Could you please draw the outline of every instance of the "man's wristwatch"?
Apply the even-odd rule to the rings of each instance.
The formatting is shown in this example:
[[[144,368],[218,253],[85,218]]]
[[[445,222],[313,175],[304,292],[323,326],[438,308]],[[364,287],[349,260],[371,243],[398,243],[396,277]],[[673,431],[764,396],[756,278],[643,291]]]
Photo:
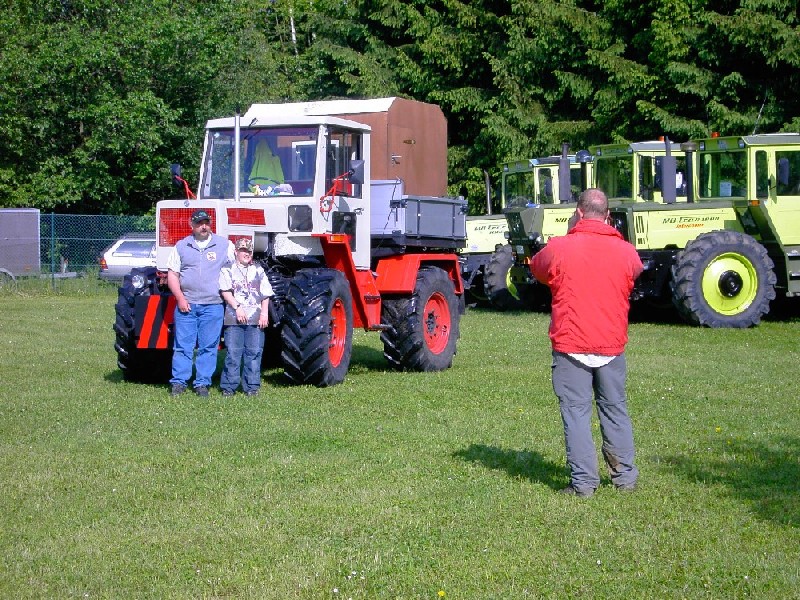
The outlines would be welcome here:
[[[241,304],[239,304],[241,303],[237,304],[234,308],[235,311],[239,309],[240,307],[241,309]]]

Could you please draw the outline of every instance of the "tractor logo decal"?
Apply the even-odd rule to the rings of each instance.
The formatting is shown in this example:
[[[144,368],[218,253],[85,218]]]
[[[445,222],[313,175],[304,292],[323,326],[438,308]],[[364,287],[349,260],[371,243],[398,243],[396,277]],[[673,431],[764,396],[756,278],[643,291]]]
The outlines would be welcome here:
[[[505,224],[499,225],[484,225],[476,226],[474,229],[475,232],[481,232],[485,231],[490,232],[498,232],[503,231],[507,228]]]
[[[715,224],[722,220],[720,216],[716,215],[714,216],[687,216],[667,217],[662,220],[662,224],[667,225],[671,225],[675,227],[675,229],[690,229],[703,228],[711,224]]]

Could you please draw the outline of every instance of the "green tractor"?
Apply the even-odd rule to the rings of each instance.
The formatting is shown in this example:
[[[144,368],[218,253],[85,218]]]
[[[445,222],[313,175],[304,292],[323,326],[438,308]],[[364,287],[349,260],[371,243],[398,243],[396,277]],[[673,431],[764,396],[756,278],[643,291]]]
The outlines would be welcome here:
[[[649,202],[618,205],[611,208],[613,225],[637,248],[646,268],[636,283],[632,298],[670,299],[686,322],[701,326],[742,328],[756,325],[768,311],[778,289],[787,297],[800,295],[800,134],[786,133],[700,139],[683,144],[687,162],[686,202]]]
[[[526,210],[532,207],[555,207],[574,203],[585,185],[581,178],[591,177],[591,157],[568,155],[568,146],[564,145],[561,156],[553,156],[503,165],[502,196],[504,212]],[[498,215],[503,223],[503,237],[492,239],[493,244],[484,246],[484,261],[483,284],[485,296],[492,307],[501,310],[518,310],[526,308],[527,302],[520,294],[510,276],[511,269],[514,263],[511,246],[506,243],[507,220],[505,215]],[[471,248],[471,238],[468,233],[468,243]]]
[[[687,196],[686,159],[678,144],[666,140],[638,142],[627,144],[607,144],[590,147],[589,151],[579,151],[575,157],[580,169],[580,191],[589,187],[598,187],[606,191],[611,206],[624,206],[642,203],[661,204],[668,202],[685,202]],[[539,309],[549,305],[549,290],[532,277],[529,267],[532,258],[552,237],[566,235],[568,222],[574,211],[574,204],[562,202],[557,204],[543,204],[509,208],[506,212],[509,244],[496,252],[495,256],[505,255],[510,264],[508,271],[509,289],[516,290],[520,303],[527,308]]]

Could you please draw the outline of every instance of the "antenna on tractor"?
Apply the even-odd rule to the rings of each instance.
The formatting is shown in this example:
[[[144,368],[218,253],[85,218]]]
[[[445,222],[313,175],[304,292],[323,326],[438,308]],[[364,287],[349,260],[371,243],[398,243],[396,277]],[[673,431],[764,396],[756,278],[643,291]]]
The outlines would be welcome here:
[[[765,91],[764,99],[761,106],[759,110],[752,134],[754,136],[757,132],[765,105],[769,94],[769,90],[768,87]]]

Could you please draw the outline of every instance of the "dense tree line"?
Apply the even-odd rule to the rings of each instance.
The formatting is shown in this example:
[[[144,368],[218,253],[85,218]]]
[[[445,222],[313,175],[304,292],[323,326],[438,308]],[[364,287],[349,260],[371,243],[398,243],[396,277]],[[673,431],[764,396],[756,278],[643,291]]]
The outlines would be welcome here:
[[[440,104],[449,120],[450,187],[478,204],[483,194],[483,169],[495,174],[503,161],[557,153],[565,140],[575,149],[601,142],[648,139],[664,134],[677,141],[718,131],[728,135],[784,130],[800,131],[800,42],[797,1],[783,0],[333,0],[8,0],[0,13],[0,206],[30,206],[65,212],[138,214],[152,210],[155,201],[170,194],[168,164],[183,162],[188,178],[196,178],[204,122],[255,102],[398,95]]]

